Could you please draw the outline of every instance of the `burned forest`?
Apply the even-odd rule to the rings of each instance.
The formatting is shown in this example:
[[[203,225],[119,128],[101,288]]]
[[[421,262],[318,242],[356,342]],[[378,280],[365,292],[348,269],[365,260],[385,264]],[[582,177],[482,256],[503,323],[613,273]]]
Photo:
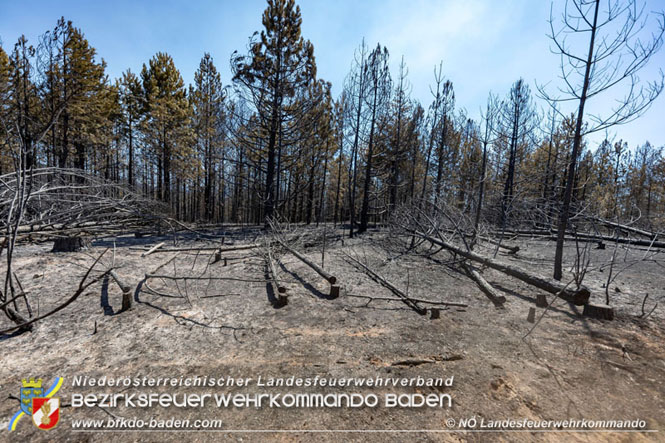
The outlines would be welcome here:
[[[449,73],[459,60],[445,59],[428,68],[427,96],[416,95],[409,53],[391,53],[389,47],[362,37],[342,61],[344,75],[334,82],[327,80],[325,54],[308,39],[305,11],[315,6],[290,0],[266,0],[244,46],[227,55],[191,45],[189,51],[203,54],[192,78],[185,78],[168,52],[158,51],[137,70],[127,69],[114,79],[103,52],[79,24],[62,17],[32,42],[22,35],[14,45],[0,39],[0,257],[1,441],[208,441],[212,439],[298,441],[657,441],[665,428],[665,147],[661,133],[646,134],[642,140],[621,137],[624,127],[651,116],[663,90],[665,12],[638,0],[556,0],[537,21],[551,51],[539,56],[556,61],[559,70],[534,80],[515,70],[505,90],[487,91],[479,110],[467,108],[469,86]],[[260,402],[256,394],[279,395],[280,406]],[[105,394],[120,396],[119,404],[100,401]],[[289,406],[288,397],[308,403]]]

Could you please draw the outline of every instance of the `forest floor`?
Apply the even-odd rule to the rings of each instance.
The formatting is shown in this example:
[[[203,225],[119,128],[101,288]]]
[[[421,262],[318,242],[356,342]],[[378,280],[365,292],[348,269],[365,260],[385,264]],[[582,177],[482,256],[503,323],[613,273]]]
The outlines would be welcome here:
[[[611,303],[617,315],[614,321],[595,320],[581,316],[581,308],[556,299],[548,309],[536,308],[536,324],[527,322],[528,308],[535,307],[536,289],[491,269],[483,270],[484,277],[508,298],[503,309],[496,308],[470,279],[447,264],[452,258],[445,250],[429,258],[425,247],[417,254],[402,255],[391,251],[396,241],[386,231],[372,230],[359,238],[328,243],[324,265],[345,289],[340,298],[328,298],[329,284],[292,254],[280,256],[280,275],[290,295],[286,306],[276,308],[265,285],[264,259],[251,249],[224,253],[229,261],[210,264],[211,254],[186,251],[140,255],[149,247],[170,238],[125,236],[96,240],[87,252],[50,253],[51,244],[20,245],[16,250],[14,267],[34,306],[43,314],[71,296],[94,259],[109,246],[99,270],[113,263],[121,277],[135,286],[145,275],[176,255],[159,273],[173,275],[208,275],[239,279],[174,281],[154,279],[137,294],[132,310],[120,312],[121,292],[114,283],[93,285],[70,306],[37,324],[33,332],[0,336],[1,363],[0,368],[0,441],[209,441],[214,438],[237,441],[475,441],[598,441],[662,441],[665,424],[665,303],[664,252],[649,261],[631,262],[645,254],[640,248],[619,249],[616,269],[624,269],[610,287]],[[452,387],[302,388],[235,387],[229,388],[141,388],[137,391],[192,393],[356,392],[364,394],[451,394],[453,407],[375,408],[137,408],[70,407],[72,393],[121,393],[133,388],[71,387],[75,376],[97,377],[158,377],[203,376],[247,378],[295,377],[356,378],[394,377],[455,378]],[[428,432],[424,430],[451,431],[446,420],[472,418],[489,420],[514,419],[645,420],[652,433],[510,433]],[[21,378],[43,377],[45,387],[57,376],[63,377],[61,422],[54,431],[39,431],[24,417],[12,434],[5,430],[10,418],[18,409]],[[164,433],[119,432],[91,433],[72,430],[73,419],[107,420],[111,417],[222,419],[222,432]],[[396,298],[391,292],[348,263],[344,254],[353,254],[413,297],[469,305],[442,309],[439,319],[419,315],[401,302],[363,299],[352,295]],[[498,254],[498,259],[550,277],[555,243],[539,239],[511,240],[522,249],[515,255]],[[612,258],[613,246],[593,251],[585,283],[592,291],[591,302],[604,303],[607,271],[598,268]],[[247,433],[228,430],[423,430],[410,433]],[[256,241],[257,231],[237,229],[228,231],[225,243],[237,245]],[[210,241],[180,239],[179,248],[214,244]],[[320,246],[301,250],[313,261],[321,262]],[[657,309],[646,319],[641,318],[643,297],[648,292],[647,313],[659,301]],[[574,262],[575,244],[566,246],[566,263]],[[0,330],[12,326],[3,317]],[[491,256],[489,247],[478,252]]]

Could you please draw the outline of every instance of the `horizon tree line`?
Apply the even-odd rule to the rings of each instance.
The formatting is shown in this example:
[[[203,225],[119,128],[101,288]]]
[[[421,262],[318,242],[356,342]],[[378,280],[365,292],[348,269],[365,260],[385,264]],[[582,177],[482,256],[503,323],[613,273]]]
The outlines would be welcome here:
[[[605,12],[598,1],[569,0],[585,18],[591,35],[587,57],[573,54],[550,18],[552,39],[563,60],[562,73],[569,75],[567,95],[555,96],[538,84],[535,97],[526,81],[518,77],[502,98],[490,92],[486,109],[476,121],[456,106],[455,85],[445,77],[443,63],[434,68],[431,104],[422,104],[413,98],[404,56],[394,77],[389,68],[390,53],[385,46],[360,43],[338,99],[332,96],[330,83],[318,77],[313,44],[301,35],[302,14],[293,0],[268,0],[262,19],[263,29],[251,37],[245,53],[234,52],[230,60],[232,79],[225,85],[210,53],[204,53],[192,83],[187,86],[169,53],[158,52],[135,73],[128,69],[117,80],[108,78],[106,64],[79,28],[62,18],[32,46],[23,35],[10,51],[0,47],[0,176],[20,168],[54,167],[80,169],[166,203],[177,218],[193,222],[267,224],[274,216],[290,222],[346,224],[351,237],[367,230],[371,223],[386,223],[404,205],[420,211],[448,208],[472,220],[475,232],[481,223],[494,224],[502,229],[535,226],[566,232],[568,222],[584,213],[615,220],[631,220],[655,230],[665,226],[665,159],[662,148],[647,143],[630,147],[621,140],[605,140],[598,146],[589,146],[587,135],[639,117],[663,90],[662,79],[640,90],[636,74],[662,46],[663,21],[650,43],[634,46],[633,32],[640,19],[635,1],[611,2]],[[584,102],[622,82],[627,81],[633,92],[608,117],[584,116]],[[601,37],[604,25],[613,22],[634,26],[614,44]],[[559,103],[577,99],[578,111],[568,114],[560,110]],[[564,15],[562,23],[569,28],[576,18]],[[536,96],[551,107],[546,111],[537,106]],[[18,161],[18,146],[23,146],[26,154]],[[626,50],[634,58],[628,61],[620,57]],[[43,127],[49,127],[46,136],[38,136]]]

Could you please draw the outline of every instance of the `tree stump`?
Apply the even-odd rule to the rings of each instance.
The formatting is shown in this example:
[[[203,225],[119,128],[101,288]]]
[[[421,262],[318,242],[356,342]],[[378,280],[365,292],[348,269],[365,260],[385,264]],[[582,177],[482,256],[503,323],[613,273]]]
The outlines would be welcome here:
[[[613,308],[607,305],[599,305],[588,304],[584,305],[583,316],[604,320],[610,320],[610,321],[614,319],[614,312]]]
[[[54,240],[54,244],[51,252],[76,252],[88,249],[90,245],[90,241],[88,239],[81,237],[65,237],[63,238],[58,238]]]
[[[288,303],[288,295],[286,291],[286,288],[282,287],[278,287],[277,300],[277,305],[281,307],[286,306]]]
[[[119,276],[114,272],[116,271],[112,270],[108,273],[114,280],[123,293],[122,300],[122,311],[125,311],[131,308],[132,304],[132,287],[121,280]]]

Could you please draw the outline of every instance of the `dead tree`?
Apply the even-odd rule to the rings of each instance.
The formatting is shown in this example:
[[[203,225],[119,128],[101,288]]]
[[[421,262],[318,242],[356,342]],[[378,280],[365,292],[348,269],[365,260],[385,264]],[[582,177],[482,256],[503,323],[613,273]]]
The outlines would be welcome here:
[[[102,180],[76,169],[44,168],[27,170],[21,167],[23,154],[17,155],[19,168],[13,173],[0,176],[3,186],[0,190],[0,245],[7,250],[7,270],[4,287],[1,291],[0,303],[13,298],[12,306],[5,306],[5,312],[16,323],[26,325],[32,324],[18,312],[16,284],[20,285],[13,270],[13,252],[18,241],[36,235],[55,240],[54,250],[76,250],[87,242],[81,235],[85,232],[119,232],[141,224],[168,222],[168,217],[164,217],[162,206],[139,196],[125,187]],[[31,312],[27,297],[23,296],[27,311]]]
[[[614,222],[596,217],[591,217],[592,220],[609,227],[611,227],[623,232],[636,234],[654,240],[658,240],[658,234],[633,227],[627,225]]]
[[[554,294],[565,300],[580,306],[588,303],[590,295],[589,290],[585,287],[581,287],[575,290],[571,290],[556,281],[552,281],[528,272],[515,266],[505,264],[489,258],[484,257],[422,232],[407,227],[406,229],[409,233],[425,239],[433,244],[440,246],[460,256],[504,273],[547,292]]]
[[[336,185],[335,200],[333,214],[333,225],[337,227],[338,215],[343,212],[340,206],[340,196],[342,177],[342,168],[345,161],[344,140],[344,124],[348,111],[346,103],[346,94],[344,91],[339,99],[334,106],[334,138],[337,145],[337,150],[338,154],[337,159],[338,164]]]
[[[379,275],[366,265],[349,255],[345,255],[353,265],[361,269],[373,279],[387,288],[396,295],[401,298],[404,303],[416,312],[421,315],[427,314],[427,309],[418,305],[418,302],[409,297],[409,296],[397,288],[386,279]]]
[[[648,30],[643,6],[638,6],[638,0],[602,2],[598,0],[567,0],[562,15],[562,24],[556,28],[553,11],[550,15],[550,38],[554,45],[553,51],[561,57],[560,69],[565,85],[557,94],[549,94],[544,87],[539,87],[540,95],[550,103],[555,110],[554,104],[573,101],[577,103],[576,121],[572,147],[567,168],[567,179],[557,225],[557,238],[554,267],[554,278],[560,281],[562,274],[563,246],[570,216],[575,176],[582,140],[585,135],[635,120],[643,114],[663,90],[665,77],[662,71],[658,80],[645,86],[640,86],[637,74],[661,48],[665,31],[665,14],[661,11],[652,15],[656,23],[655,32]],[[620,84],[624,85],[628,94],[606,115],[585,115],[586,102]],[[586,43],[586,53],[577,53],[576,48]],[[567,39],[578,39],[571,44]]]
[[[428,147],[425,162],[425,166],[423,182],[419,203],[419,208],[421,202],[425,199],[427,188],[427,184],[432,153],[436,136],[436,129],[438,126],[439,113],[441,109],[441,104],[444,94],[447,94],[447,90],[452,90],[452,84],[447,81],[443,84],[442,67],[442,62],[440,62],[438,70],[434,68],[434,74],[436,86],[436,92],[432,91],[434,98],[434,100],[430,107],[427,119],[430,123],[431,127],[428,139]],[[444,91],[441,90],[443,85]]]
[[[269,273],[269,279],[276,301],[279,306],[285,306],[288,302],[288,297],[287,290],[285,286],[279,284],[278,276],[274,262],[274,260],[270,246],[268,246],[266,251],[264,254],[265,259],[267,268]]]
[[[368,108],[370,116],[369,121],[369,135],[367,152],[365,166],[365,172],[363,190],[363,198],[360,221],[359,233],[366,232],[369,221],[369,209],[370,193],[373,170],[373,164],[375,152],[376,136],[378,122],[385,110],[390,94],[391,82],[388,64],[388,51],[384,46],[383,50],[378,44],[374,51],[370,54],[367,65],[368,77],[368,92],[366,98],[366,104]]]
[[[8,147],[14,160],[14,173],[0,177],[3,187],[0,197],[0,232],[4,232],[4,238],[0,244],[0,255],[6,248],[6,269],[3,288],[0,292],[0,301],[3,305],[6,315],[14,322],[20,325],[22,330],[30,330],[33,322],[24,318],[18,311],[17,299],[19,295],[16,290],[15,283],[16,275],[13,271],[13,255],[18,236],[18,232],[29,210],[29,203],[35,191],[33,179],[35,171],[33,167],[34,157],[34,147],[42,141],[57,119],[70,97],[66,96],[62,103],[56,108],[52,108],[50,112],[44,112],[44,123],[39,125],[22,125],[25,116],[17,115],[2,119],[3,133],[7,139],[1,142]],[[27,79],[31,64],[24,51],[22,60],[23,78]],[[21,291],[28,313],[32,313],[26,294]],[[7,299],[12,299],[13,309],[6,303]],[[22,37],[23,48],[25,49],[25,39]],[[32,97],[23,97],[28,102]],[[24,108],[23,104],[19,102],[19,108]],[[29,108],[26,102],[25,109]]]
[[[296,257],[324,278],[330,285],[330,297],[335,298],[339,297],[340,293],[340,286],[336,284],[337,278],[323,269],[293,248],[284,242],[280,240],[279,241],[282,247],[283,247]]]
[[[478,198],[474,223],[473,236],[474,234],[474,241],[476,235],[477,237],[482,211],[485,187],[487,164],[488,145],[493,142],[494,136],[494,127],[496,115],[498,107],[494,96],[491,93],[488,99],[486,111],[482,118],[484,125],[483,135],[481,141],[483,148],[481,170],[481,174],[479,183]]]
[[[263,246],[259,244],[247,244],[243,245],[224,247],[213,246],[187,247],[159,248],[154,247],[149,250],[153,251],[149,253],[165,253],[176,252],[199,251],[213,251],[220,254],[225,252],[229,252],[252,249],[260,248]],[[148,256],[148,253],[144,254]]]
[[[408,71],[404,62],[403,56],[399,68],[399,74],[395,91],[395,97],[393,102],[395,125],[394,136],[390,158],[390,171],[389,175],[390,197],[390,204],[389,208],[391,213],[395,209],[397,204],[400,173],[400,162],[404,155],[405,123],[407,116],[411,109],[411,104],[409,96],[411,91],[411,86],[407,79]]]
[[[506,100],[499,109],[499,138],[507,151],[505,162],[505,178],[501,203],[501,228],[505,228],[508,223],[516,190],[516,178],[520,171],[520,159],[524,156],[519,153],[525,149],[525,145],[538,125],[538,116],[535,110],[529,86],[520,78],[513,85]]]
[[[440,119],[439,126],[431,129],[439,135],[434,135],[438,139],[437,148],[437,169],[434,187],[434,199],[435,205],[441,199],[442,185],[444,178],[444,170],[450,148],[449,135],[452,131],[452,115],[455,104],[455,96],[452,82],[447,80],[443,83],[441,99],[436,105],[440,107],[439,111]]]
[[[665,248],[665,242],[652,240],[640,240],[629,238],[615,237],[598,235],[581,233],[571,233],[573,234],[566,237],[564,239],[572,240],[596,242],[613,242],[651,248]],[[559,236],[549,236],[553,240],[557,240]]]
[[[498,307],[502,307],[506,300],[505,296],[500,295],[484,278],[474,267],[466,263],[462,263],[462,267],[469,277],[474,280],[481,289],[484,294],[490,299],[494,305]]]
[[[17,330],[32,330],[33,324],[50,316],[60,311],[75,301],[80,295],[84,293],[87,288],[101,280],[108,274],[108,271],[100,274],[90,279],[91,274],[101,259],[108,250],[107,248],[106,250],[102,252],[88,269],[80,281],[78,288],[70,298],[50,311],[46,313],[33,318],[24,320],[23,322],[19,322],[14,326],[0,331],[0,334],[5,334]],[[9,318],[16,322],[19,318]],[[1,307],[6,308],[6,302]]]
[[[353,132],[353,140],[349,162],[349,177],[348,186],[350,221],[349,237],[353,238],[354,234],[356,219],[356,198],[358,163],[358,152],[360,148],[360,136],[365,124],[365,118],[366,110],[364,105],[368,90],[367,47],[363,39],[360,47],[356,52],[354,56],[354,64],[346,82],[345,91],[345,96],[348,100],[345,103],[349,108],[344,110],[348,113],[350,125]]]

